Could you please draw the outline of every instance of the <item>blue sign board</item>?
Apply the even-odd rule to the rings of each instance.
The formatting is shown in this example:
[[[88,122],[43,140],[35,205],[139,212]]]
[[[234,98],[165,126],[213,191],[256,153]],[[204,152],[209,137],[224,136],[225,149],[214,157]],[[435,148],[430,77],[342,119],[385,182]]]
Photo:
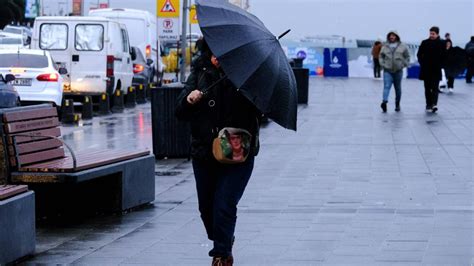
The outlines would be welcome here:
[[[348,77],[348,67],[347,48],[336,48],[332,50],[325,48],[324,51],[324,76],[331,77]]]

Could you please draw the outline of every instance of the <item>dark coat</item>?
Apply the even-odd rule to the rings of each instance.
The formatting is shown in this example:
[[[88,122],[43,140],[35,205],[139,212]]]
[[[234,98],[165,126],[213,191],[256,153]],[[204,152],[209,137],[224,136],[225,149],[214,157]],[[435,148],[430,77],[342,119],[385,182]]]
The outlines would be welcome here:
[[[219,130],[225,127],[244,128],[252,134],[252,147],[255,147],[255,137],[257,134],[261,115],[254,105],[238,91],[228,79],[225,79],[213,88],[196,104],[192,105],[187,102],[187,97],[194,89],[205,90],[225,74],[211,65],[203,63],[201,57],[196,64],[186,82],[185,88],[178,98],[176,112],[176,116],[179,120],[191,122],[191,128],[192,139],[191,148],[191,156],[196,159],[212,159],[212,141],[216,137]],[[210,101],[215,101],[215,106],[211,107]]]
[[[439,38],[435,40],[426,39],[422,41],[417,54],[418,61],[421,67],[419,79],[424,80],[429,80],[427,79],[436,80],[442,80],[442,75],[441,70],[444,64],[446,49],[446,43]]]
[[[445,70],[446,77],[455,77],[462,73],[465,69],[467,65],[467,56],[465,50],[459,47],[452,47],[446,51],[446,56],[444,68]]]

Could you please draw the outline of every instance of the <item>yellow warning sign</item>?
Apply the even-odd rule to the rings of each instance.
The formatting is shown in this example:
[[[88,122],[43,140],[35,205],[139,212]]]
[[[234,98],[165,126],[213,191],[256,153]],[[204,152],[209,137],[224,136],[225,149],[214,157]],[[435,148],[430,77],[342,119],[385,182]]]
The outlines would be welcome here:
[[[179,17],[180,15],[180,0],[157,0],[157,12],[159,19],[160,17],[167,18],[172,18]]]
[[[192,5],[190,9],[189,16],[189,20],[191,24],[198,24],[198,20],[197,16],[196,5]]]

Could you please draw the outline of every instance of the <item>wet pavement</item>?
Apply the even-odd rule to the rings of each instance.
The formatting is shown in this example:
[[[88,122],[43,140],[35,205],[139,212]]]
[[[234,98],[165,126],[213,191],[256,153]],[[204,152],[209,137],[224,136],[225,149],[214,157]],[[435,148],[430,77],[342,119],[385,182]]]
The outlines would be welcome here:
[[[403,80],[402,112],[394,113],[392,92],[388,114],[381,113],[382,81],[367,79],[332,79],[310,78],[309,105],[299,107],[298,133],[284,130],[272,122],[261,130],[261,151],[256,160],[255,170],[239,207],[234,254],[236,265],[470,265],[474,263],[473,196],[473,98],[474,88],[457,79],[454,95],[440,94],[438,114],[425,113],[422,83],[416,80]],[[156,161],[156,202],[144,208],[124,215],[102,216],[68,225],[38,227],[36,255],[23,264],[134,265],[210,265],[210,258],[206,255],[212,244],[207,240],[198,212],[191,163],[184,159]],[[128,147],[152,147],[150,105],[146,104],[121,114],[92,120],[78,127],[63,127],[64,139],[76,149]]]

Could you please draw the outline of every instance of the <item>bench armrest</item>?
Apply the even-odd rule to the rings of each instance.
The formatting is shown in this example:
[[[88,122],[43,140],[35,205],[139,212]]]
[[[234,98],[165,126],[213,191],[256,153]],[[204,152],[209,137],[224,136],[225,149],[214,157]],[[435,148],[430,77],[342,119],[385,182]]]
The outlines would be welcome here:
[[[12,136],[14,141],[14,145],[16,146],[16,137],[21,137],[40,138],[47,138],[59,140],[67,149],[70,153],[73,160],[73,168],[77,168],[77,163],[76,156],[71,147],[65,142],[60,138],[55,136],[43,135],[39,136],[27,134],[16,134]]]

